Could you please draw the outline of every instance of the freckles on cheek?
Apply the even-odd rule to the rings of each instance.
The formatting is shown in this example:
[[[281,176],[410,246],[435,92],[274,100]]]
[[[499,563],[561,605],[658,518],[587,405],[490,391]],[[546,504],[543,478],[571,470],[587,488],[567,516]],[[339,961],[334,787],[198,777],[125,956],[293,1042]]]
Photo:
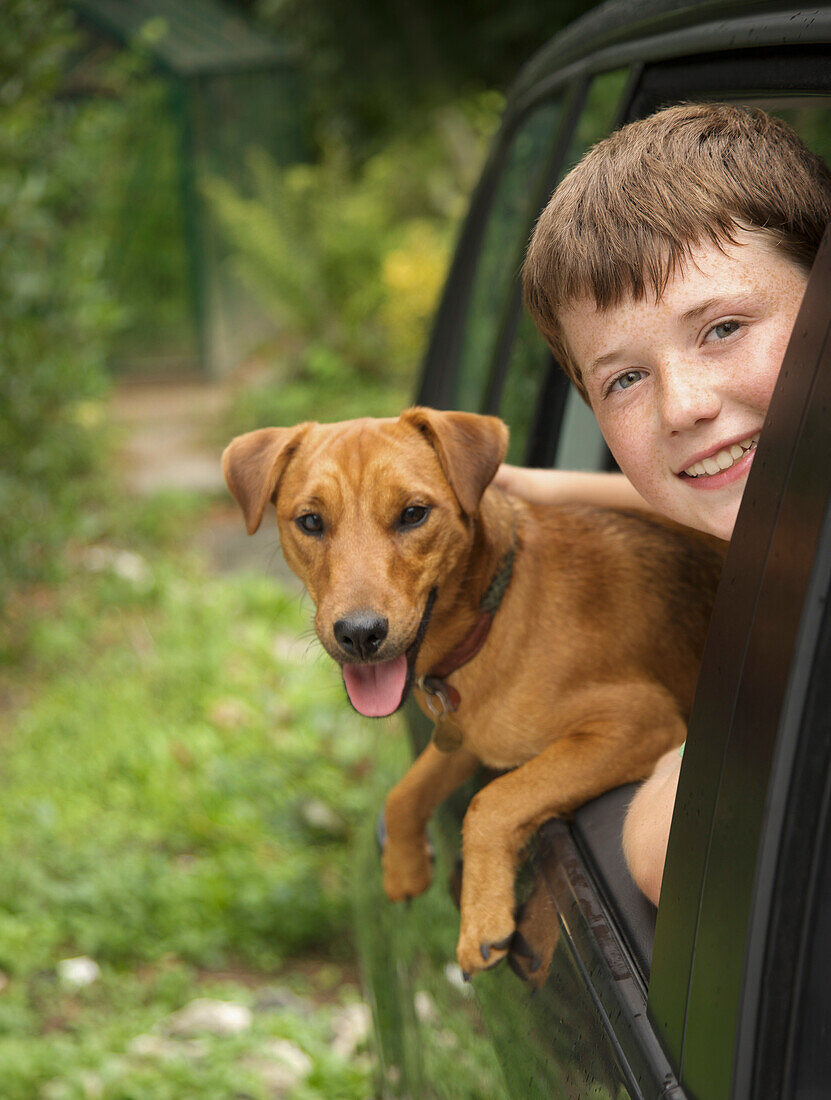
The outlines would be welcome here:
[[[766,412],[777,383],[783,359],[789,342],[786,335],[768,347],[764,360],[759,369],[751,373],[747,379],[745,392],[746,400],[762,411]]]
[[[666,456],[655,439],[643,425],[630,423],[614,433],[604,433],[609,448],[621,471],[645,500],[661,511],[665,511],[667,506],[667,494],[671,487],[673,473],[668,464]]]
[[[802,301],[805,285],[801,276],[794,277],[788,272],[790,284],[783,293],[784,302],[771,318],[766,334],[767,338],[763,344],[758,355],[750,366],[745,385],[745,398],[757,408],[766,412],[776,384]]]
[[[779,375],[779,369],[771,373],[769,377],[759,384],[755,392],[752,396],[753,405],[766,415]]]
[[[640,420],[622,414],[612,418],[604,416],[602,410],[595,414],[603,436],[614,458],[621,470],[634,485],[643,480],[653,468],[656,460],[656,448],[651,444],[649,431]]]
[[[659,498],[656,494],[658,486],[661,482],[661,474],[665,471],[666,462],[663,456],[653,447],[648,444],[643,444],[638,450],[636,454],[628,454],[618,461],[621,470],[631,483],[646,499],[657,503]]]

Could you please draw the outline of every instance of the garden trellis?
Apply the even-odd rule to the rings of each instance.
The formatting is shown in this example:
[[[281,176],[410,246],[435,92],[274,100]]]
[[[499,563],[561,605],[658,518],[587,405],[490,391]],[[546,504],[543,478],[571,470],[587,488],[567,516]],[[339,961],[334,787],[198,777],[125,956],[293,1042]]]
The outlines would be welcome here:
[[[124,366],[180,367],[197,363],[212,376],[224,374],[273,331],[274,322],[253,302],[233,274],[225,245],[204,194],[204,180],[222,179],[244,193],[246,189],[245,154],[250,147],[263,148],[278,165],[303,159],[305,151],[299,73],[286,47],[216,0],[70,0],[83,37],[81,60],[105,48],[136,49],[146,58],[148,76],[162,91],[140,114],[125,148],[119,211],[112,227],[112,262],[120,303],[134,320],[115,357]]]

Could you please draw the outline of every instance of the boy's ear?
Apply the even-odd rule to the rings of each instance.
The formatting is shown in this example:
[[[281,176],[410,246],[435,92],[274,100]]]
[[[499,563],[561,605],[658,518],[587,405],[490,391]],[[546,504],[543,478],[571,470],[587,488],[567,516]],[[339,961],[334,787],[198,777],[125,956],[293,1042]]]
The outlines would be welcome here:
[[[414,407],[402,413],[400,419],[418,429],[431,444],[435,450],[443,471],[465,514],[470,515],[476,512],[485,489],[495,475],[506,454],[509,434],[507,426],[497,417],[460,412],[444,412],[422,407]]]
[[[259,528],[266,505],[270,501],[275,503],[280,480],[290,459],[311,424],[304,423],[291,428],[266,428],[253,431],[237,437],[227,446],[222,455],[222,468],[228,488],[241,508],[249,536]]]

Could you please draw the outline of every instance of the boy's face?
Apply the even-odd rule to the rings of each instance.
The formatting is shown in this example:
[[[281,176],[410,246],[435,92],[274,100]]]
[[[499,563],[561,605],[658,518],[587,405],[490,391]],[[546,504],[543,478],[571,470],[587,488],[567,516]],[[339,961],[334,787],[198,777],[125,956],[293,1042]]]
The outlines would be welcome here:
[[[774,243],[762,233],[741,230],[734,245],[695,247],[689,260],[669,282],[660,299],[629,300],[602,312],[589,299],[578,301],[560,317],[565,338],[580,369],[600,428],[619,466],[642,496],[665,516],[727,540],[731,536],[755,448],[807,280],[802,270],[778,254]]]

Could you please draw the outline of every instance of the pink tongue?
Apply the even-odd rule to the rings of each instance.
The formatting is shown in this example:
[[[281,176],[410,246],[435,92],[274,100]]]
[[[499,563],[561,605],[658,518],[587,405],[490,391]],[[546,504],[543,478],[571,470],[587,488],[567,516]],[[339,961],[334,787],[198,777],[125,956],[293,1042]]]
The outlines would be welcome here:
[[[355,709],[365,716],[374,717],[386,716],[395,711],[401,701],[407,677],[407,656],[403,654],[397,658],[376,664],[363,665],[347,664],[342,668],[345,685],[350,699]]]

